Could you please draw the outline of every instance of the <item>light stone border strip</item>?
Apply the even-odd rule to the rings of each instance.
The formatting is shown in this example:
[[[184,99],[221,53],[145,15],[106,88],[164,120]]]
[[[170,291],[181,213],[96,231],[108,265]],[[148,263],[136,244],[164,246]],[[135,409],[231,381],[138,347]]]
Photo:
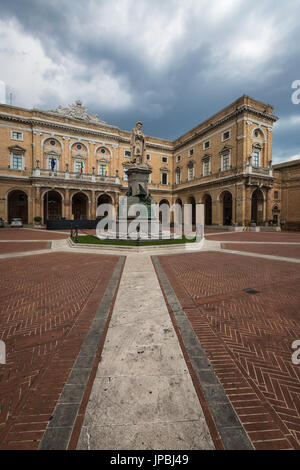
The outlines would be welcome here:
[[[92,324],[82,346],[53,413],[52,418],[49,422],[46,430],[40,443],[38,450],[67,450],[73,431],[77,416],[85,391],[93,366],[94,362],[112,304],[125,261],[125,256],[120,256],[119,260],[107,287]]]
[[[225,450],[254,450],[253,446],[230,402],[223,387],[219,381],[208,358],[197,337],[162,267],[156,255],[152,257],[153,263],[169,305],[175,318],[177,326],[197,377],[211,414],[214,420],[224,446]]]

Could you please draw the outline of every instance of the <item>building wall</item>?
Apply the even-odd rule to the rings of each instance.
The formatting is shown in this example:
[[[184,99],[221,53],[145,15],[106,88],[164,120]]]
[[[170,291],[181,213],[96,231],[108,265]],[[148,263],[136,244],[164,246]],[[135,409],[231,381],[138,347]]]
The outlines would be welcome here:
[[[272,136],[273,124],[277,119],[273,114],[273,107],[248,97],[243,96],[193,129],[184,134],[173,142],[163,139],[146,136],[148,163],[153,168],[149,187],[150,193],[157,203],[166,199],[171,205],[178,199],[185,205],[193,200],[198,203],[211,198],[211,224],[218,225],[224,224],[224,198],[228,202],[228,196],[232,201],[231,222],[242,225],[251,223],[252,194],[257,188],[260,194],[262,210],[261,217],[264,221],[272,218],[273,190],[277,183],[272,174]],[[86,211],[88,218],[95,218],[99,195],[107,194],[117,207],[120,197],[126,193],[125,169],[131,159],[124,153],[130,151],[131,133],[105,123],[97,123],[37,110],[28,110],[0,104],[0,216],[7,221],[9,193],[16,189],[24,191],[28,197],[28,222],[32,223],[35,216],[44,217],[44,199],[48,191],[58,191],[62,202],[61,217],[73,218],[72,203],[77,193],[85,194],[88,207]],[[12,153],[24,155],[23,166],[18,171],[12,168]],[[73,171],[76,160],[84,163],[84,171],[81,176]],[[58,161],[54,171],[47,167],[47,161],[53,157]],[[260,156],[259,167],[255,168],[253,157],[256,150]],[[99,174],[98,168],[102,163],[108,171],[104,177]],[[22,132],[22,140],[13,140],[11,132]],[[204,174],[204,161],[209,161],[209,174]],[[162,173],[168,174],[167,184],[162,184]],[[180,183],[176,178],[179,170],[181,177]],[[223,168],[226,159],[228,166]],[[205,142],[210,142],[206,149]]]

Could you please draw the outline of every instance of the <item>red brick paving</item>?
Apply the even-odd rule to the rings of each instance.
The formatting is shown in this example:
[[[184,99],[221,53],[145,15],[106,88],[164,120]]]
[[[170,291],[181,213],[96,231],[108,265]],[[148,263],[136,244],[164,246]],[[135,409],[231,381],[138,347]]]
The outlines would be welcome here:
[[[224,234],[211,235],[207,235],[206,239],[211,240],[222,241],[226,242],[231,241],[238,241],[245,242],[249,241],[258,242],[293,242],[300,243],[300,232],[272,232],[237,232],[233,233],[229,232]]]
[[[250,258],[222,253],[199,253],[173,256],[163,256],[159,259],[195,331],[213,366],[216,373],[256,449],[300,449],[300,366],[292,364],[291,357],[292,353],[291,344],[296,339],[300,339],[300,266],[291,263]],[[259,294],[248,294],[241,291],[248,288],[256,289]]]
[[[31,251],[47,249],[49,248],[49,242],[37,242],[17,243],[18,242],[9,243],[1,242],[0,245],[0,254],[5,254],[19,252]]]
[[[21,228],[0,228],[0,240],[9,240],[7,241],[14,240],[51,240],[64,239],[69,237],[69,235],[64,233],[58,233],[50,231],[45,231],[33,230]]]
[[[228,243],[224,243],[222,248],[237,251],[242,251],[254,253],[270,255],[277,256],[300,259],[300,245],[271,245],[261,244],[263,245],[253,244],[249,245],[245,244],[237,244],[239,243],[232,244]]]
[[[6,260],[2,260],[0,266],[0,338],[5,341],[7,349],[7,365],[0,365],[0,449],[37,449],[72,367],[91,324],[119,257],[61,253]]]

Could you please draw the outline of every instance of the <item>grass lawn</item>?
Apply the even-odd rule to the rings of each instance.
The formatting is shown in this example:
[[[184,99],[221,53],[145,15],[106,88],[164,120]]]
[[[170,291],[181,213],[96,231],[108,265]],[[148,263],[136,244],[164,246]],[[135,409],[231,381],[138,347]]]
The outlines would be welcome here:
[[[137,246],[137,240],[113,240],[109,239],[101,240],[95,236],[91,235],[86,235],[84,236],[78,236],[78,243],[83,244],[117,245],[130,246]],[[180,244],[189,243],[194,243],[196,239],[194,238],[190,240],[185,238],[180,239],[162,240],[140,240],[139,246],[160,245]],[[72,237],[72,240],[75,244],[75,237]]]

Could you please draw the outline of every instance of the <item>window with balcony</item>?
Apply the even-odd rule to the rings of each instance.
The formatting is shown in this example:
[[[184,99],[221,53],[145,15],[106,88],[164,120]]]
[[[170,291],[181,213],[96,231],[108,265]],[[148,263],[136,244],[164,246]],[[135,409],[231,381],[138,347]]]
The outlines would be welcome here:
[[[189,181],[194,179],[194,165],[190,165],[188,168],[188,179]]]
[[[58,167],[59,163],[58,158],[55,156],[49,156],[47,159],[47,169],[53,171],[58,171]]]
[[[230,169],[230,155],[229,153],[222,155],[222,171],[225,171]]]
[[[210,173],[210,158],[205,158],[207,159],[203,160],[203,175],[204,177],[209,175]]]
[[[167,185],[168,183],[168,173],[166,172],[162,172],[161,175],[161,182],[163,185]]]
[[[74,172],[77,173],[82,174],[84,171],[84,162],[82,161],[75,161],[74,166]]]
[[[12,157],[12,168],[15,170],[22,170],[23,168],[23,155],[17,154],[13,154]]]
[[[108,176],[108,166],[104,164],[100,164],[98,167],[98,172],[100,176]]]
[[[253,153],[252,166],[255,167],[259,167],[260,153],[259,151],[254,151]]]

